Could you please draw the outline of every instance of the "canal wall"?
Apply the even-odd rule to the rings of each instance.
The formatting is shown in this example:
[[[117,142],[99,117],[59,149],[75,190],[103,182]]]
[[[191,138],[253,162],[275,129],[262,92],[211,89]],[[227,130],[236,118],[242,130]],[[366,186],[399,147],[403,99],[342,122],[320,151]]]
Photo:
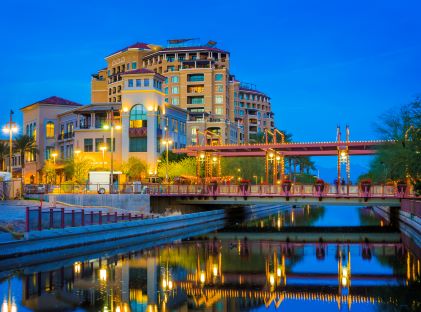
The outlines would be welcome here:
[[[224,228],[227,223],[239,221],[244,218],[254,218],[275,213],[281,209],[287,209],[281,206],[261,206],[246,207],[243,211],[232,209],[222,209],[197,213],[141,220],[122,222],[110,224],[94,225],[29,232],[25,234],[25,239],[18,241],[0,243],[0,271],[23,265],[68,258],[67,257],[92,253],[151,243],[156,245],[173,240],[186,238],[211,232]]]
[[[125,210],[133,212],[148,214],[151,210],[150,203],[150,196],[147,194],[49,194],[44,196],[44,200],[45,200],[51,203],[57,203],[74,206],[79,208],[88,207],[94,207],[113,208]]]
[[[373,211],[388,222],[398,226],[402,233],[408,237],[411,237],[418,246],[421,247],[421,200],[415,199],[403,199],[401,203],[401,207],[377,206],[373,206]],[[397,220],[398,224],[394,224]]]

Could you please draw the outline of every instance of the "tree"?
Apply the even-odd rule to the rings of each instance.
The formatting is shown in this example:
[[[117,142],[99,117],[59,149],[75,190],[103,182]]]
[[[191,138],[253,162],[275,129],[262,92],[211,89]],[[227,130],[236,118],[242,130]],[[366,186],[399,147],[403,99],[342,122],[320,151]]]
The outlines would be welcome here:
[[[5,160],[7,156],[8,156],[10,151],[9,150],[9,145],[5,142],[1,141],[3,142],[0,142],[0,163],[1,171],[4,171],[5,169]]]
[[[168,161],[171,162],[175,162],[180,161],[190,156],[184,153],[180,154],[176,154],[170,150],[168,152]],[[161,154],[160,159],[161,163],[167,162],[166,161],[166,151],[165,151]]]
[[[174,177],[187,176],[196,176],[196,159],[193,157],[188,157],[178,161],[169,162],[168,167],[168,176],[170,179],[174,179]],[[158,167],[158,174],[161,178],[166,176],[166,162],[160,162],[159,166]]]
[[[421,104],[421,98],[416,98],[413,102],[402,106],[397,110],[392,111],[385,114],[380,117],[380,121],[376,126],[376,130],[384,140],[390,140],[390,143],[386,144],[380,148],[376,157],[371,163],[369,172],[363,177],[369,177],[375,182],[385,182],[388,180],[406,180],[407,177],[414,183],[421,178]]]
[[[67,161],[64,166],[64,171],[66,178],[71,180],[79,184],[86,183],[89,177],[89,171],[91,171],[93,167],[93,163],[92,159],[85,157],[82,155],[78,155]]]
[[[127,175],[128,179],[132,181],[137,180],[141,180],[141,178],[145,176],[147,172],[147,165],[145,162],[138,158],[134,157],[130,157],[127,162],[122,164],[122,172]]]
[[[47,160],[42,170],[44,175],[45,175],[47,184],[53,184],[55,183],[57,174],[56,173],[56,168],[54,163],[48,160]]]
[[[32,153],[36,154],[38,152],[37,150],[35,138],[33,136],[25,135],[21,135],[17,137],[16,137],[13,144],[13,147],[16,152],[20,153],[22,172],[22,177],[25,177],[24,173],[25,165],[25,154],[28,153]]]

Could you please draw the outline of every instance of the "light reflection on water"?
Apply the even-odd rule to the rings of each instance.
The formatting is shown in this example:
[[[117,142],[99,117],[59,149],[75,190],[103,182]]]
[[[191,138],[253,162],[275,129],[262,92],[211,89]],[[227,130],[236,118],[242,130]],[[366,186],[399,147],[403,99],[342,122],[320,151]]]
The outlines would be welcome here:
[[[3,304],[1,312],[41,310],[60,311],[70,310],[91,311],[184,311],[188,310],[243,311],[277,310],[284,311],[336,311],[340,310],[365,311],[380,311],[401,306],[416,307],[419,302],[420,259],[401,243],[392,242],[372,243],[367,242],[355,243],[342,242],[338,243],[294,243],[277,241],[244,239],[215,240],[212,233],[208,239],[186,241],[129,254],[77,262],[72,267],[63,267],[58,263],[51,264],[47,269],[41,271],[31,268],[27,268],[0,282],[0,292]],[[249,229],[260,228],[263,221],[263,229],[277,231],[279,219],[283,226],[336,225],[332,220],[337,220],[338,209],[304,207],[291,212],[281,212],[268,218],[247,223]],[[369,211],[351,207],[344,207],[353,210],[349,215],[351,225],[380,225],[379,220]]]

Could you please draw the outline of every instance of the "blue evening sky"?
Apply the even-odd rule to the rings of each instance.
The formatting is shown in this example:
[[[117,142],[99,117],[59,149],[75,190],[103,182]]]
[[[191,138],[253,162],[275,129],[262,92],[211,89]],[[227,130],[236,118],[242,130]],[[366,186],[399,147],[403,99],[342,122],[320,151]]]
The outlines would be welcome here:
[[[1,50],[0,100],[2,111],[0,123],[6,123],[9,108],[15,109],[55,94],[81,103],[90,103],[90,74],[105,66],[104,57],[114,51],[138,41],[165,45],[168,38],[200,38],[205,42],[210,39],[217,41],[219,47],[231,51],[231,70],[240,81],[256,83],[258,88],[271,96],[277,127],[293,133],[295,139],[303,141],[335,140],[336,124],[350,124],[352,140],[376,138],[373,123],[380,114],[402,104],[409,102],[421,93],[421,1],[360,0],[346,1],[331,0],[317,1],[306,0],[210,1],[123,1],[55,1],[3,0],[0,24]],[[324,160],[317,162],[322,166],[335,168],[335,160]],[[365,165],[366,159],[353,157],[352,164]]]

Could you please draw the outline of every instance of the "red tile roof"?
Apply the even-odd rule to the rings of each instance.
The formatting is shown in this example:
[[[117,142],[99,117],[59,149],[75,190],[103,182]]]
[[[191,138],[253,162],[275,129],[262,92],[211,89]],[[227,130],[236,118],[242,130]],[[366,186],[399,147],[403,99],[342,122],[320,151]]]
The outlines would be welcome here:
[[[29,107],[36,104],[40,104],[57,105],[79,106],[82,106],[82,104],[77,103],[60,97],[54,96],[52,96],[47,98],[33,103],[21,108],[22,109]]]
[[[266,94],[260,91],[248,88],[241,86],[239,88],[240,92],[241,91],[253,93],[260,94],[264,96],[269,97]]]
[[[119,50],[114,52],[107,56],[108,57],[112,55],[117,53],[126,51],[130,49],[147,50],[151,50],[151,49],[148,44],[140,42],[138,42],[134,44]]]
[[[206,46],[195,46],[189,47],[178,47],[166,48],[162,50],[160,50],[160,52],[163,51],[178,51],[176,50],[182,51],[199,50],[203,50],[215,52],[225,53],[229,54],[229,52],[228,51],[220,50],[222,49]]]
[[[142,74],[151,73],[155,73],[154,71],[149,69],[143,68],[139,69],[123,72],[125,73],[122,73],[122,75],[133,74]]]
[[[154,74],[164,79],[165,79],[165,76],[161,75],[162,74],[157,73],[152,70],[144,68],[140,68],[140,69],[133,70],[122,73],[121,75],[139,74]]]

